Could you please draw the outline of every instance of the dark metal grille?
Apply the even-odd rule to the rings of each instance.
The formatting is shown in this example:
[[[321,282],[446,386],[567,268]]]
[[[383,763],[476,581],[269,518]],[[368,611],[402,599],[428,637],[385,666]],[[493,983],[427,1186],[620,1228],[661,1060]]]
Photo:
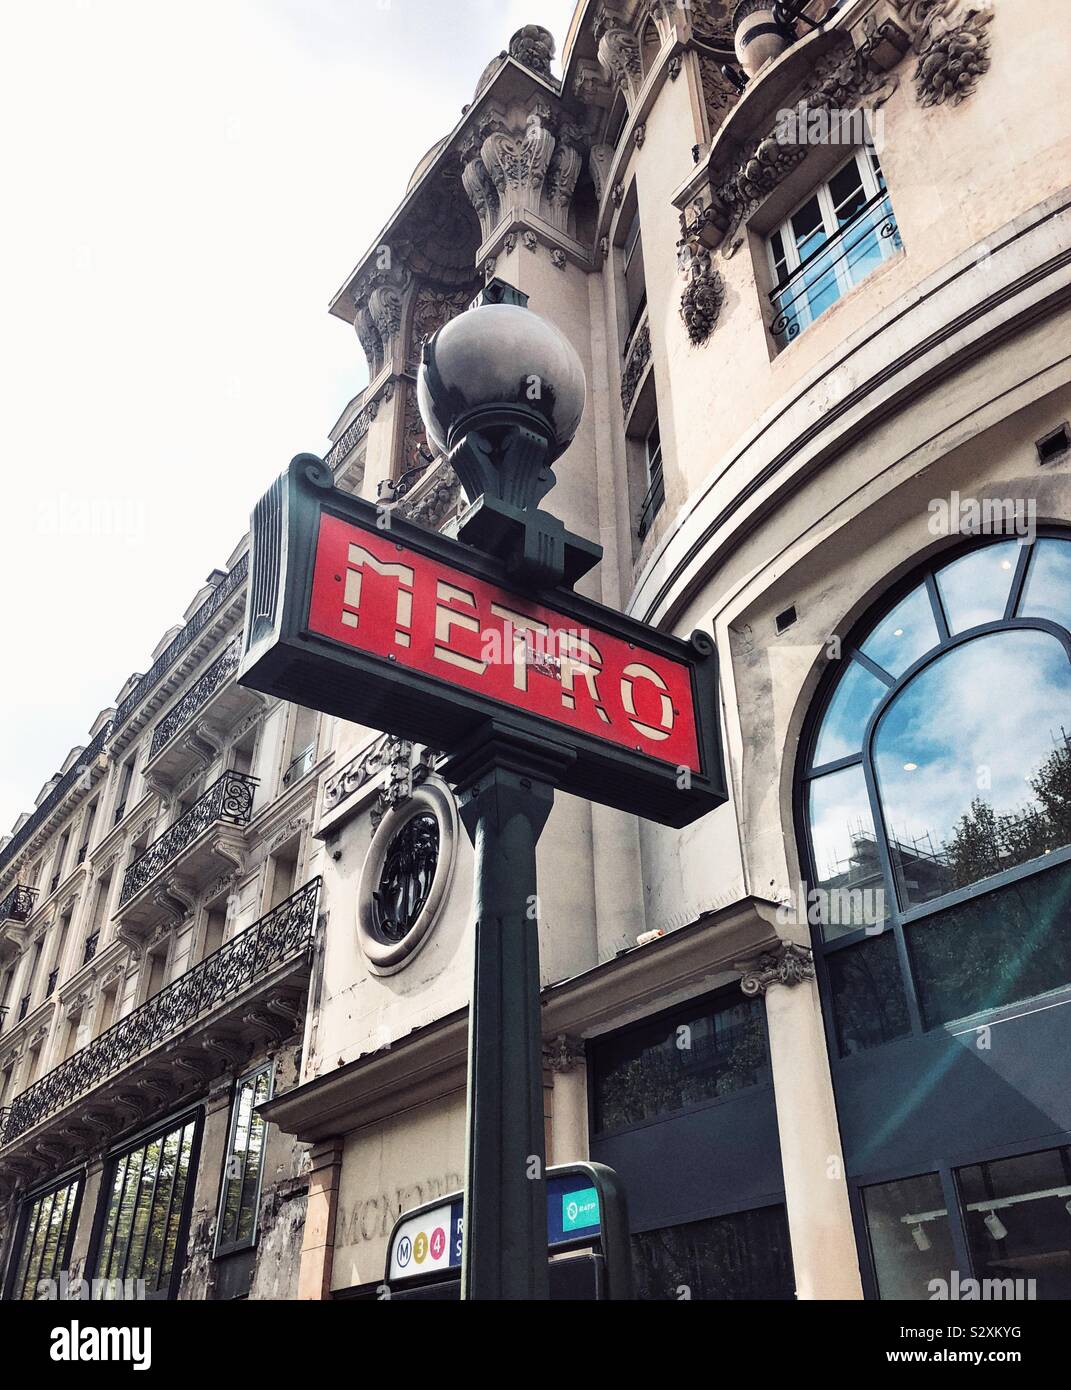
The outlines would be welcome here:
[[[21,1022],[26,1016],[29,1010],[31,999],[31,995],[28,993],[21,998],[20,1002],[17,1021]]]
[[[25,922],[31,915],[38,890],[17,883],[8,893],[0,904],[0,921],[9,920],[20,922]]]
[[[240,645],[236,640],[207,669],[182,698],[155,727],[150,747],[149,760],[153,759],[163,748],[167,746],[219,689],[226,685],[238,668],[240,653]]]
[[[46,991],[46,998],[51,996],[54,991],[58,981],[59,969],[55,968],[49,973]]]
[[[430,893],[439,854],[439,824],[433,813],[422,813],[407,821],[394,836],[386,852],[378,890],[373,895],[373,915],[376,931],[383,941],[393,944],[401,942],[412,928]]]
[[[213,824],[223,821],[238,825],[247,825],[251,814],[254,793],[257,780],[245,774],[228,771],[202,795],[186,813],[151,844],[139,858],[132,863],[125,873],[119,904],[120,908],[144,888],[185,849]]]
[[[6,1114],[0,1144],[5,1144],[98,1085],[223,1002],[237,996],[280,966],[312,948],[321,880],[317,877],[255,923],[165,988],[16,1097]]]
[[[87,938],[84,945],[83,964],[88,964],[95,956],[99,941],[99,932],[96,932]]]
[[[190,619],[118,708],[112,726],[113,732],[118,733],[133,712],[157,684],[176,659],[191,643],[212,617],[237,590],[247,577],[248,555],[243,555],[227,575]]]
[[[373,417],[369,407],[365,407],[333,446],[325,457],[325,462],[334,470],[367,433]]]

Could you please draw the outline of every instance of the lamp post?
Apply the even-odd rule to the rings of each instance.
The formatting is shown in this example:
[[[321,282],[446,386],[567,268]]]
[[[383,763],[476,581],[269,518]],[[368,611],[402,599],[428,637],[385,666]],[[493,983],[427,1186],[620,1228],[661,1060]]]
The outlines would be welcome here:
[[[548,1298],[547,1240],[536,846],[553,804],[553,788],[576,754],[567,746],[509,731],[490,718],[441,769],[458,793],[461,820],[474,847],[474,969],[470,1016],[462,1297],[470,1299],[535,1300]],[[572,441],[584,410],[584,372],[575,350],[553,326],[527,309],[527,297],[499,280],[489,282],[471,311],[448,322],[426,344],[417,388],[420,408],[430,442],[449,457],[469,503],[458,524],[458,539],[501,559],[520,591],[573,584],[600,559],[601,548],[568,532],[559,519],[537,508],[554,484],[553,463]],[[517,645],[497,658],[515,664],[516,680],[527,679],[526,647]]]

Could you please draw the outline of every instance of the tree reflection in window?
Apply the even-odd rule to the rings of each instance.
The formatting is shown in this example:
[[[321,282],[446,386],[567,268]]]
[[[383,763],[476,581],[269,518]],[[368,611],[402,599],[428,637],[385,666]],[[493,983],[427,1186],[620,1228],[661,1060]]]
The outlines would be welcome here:
[[[272,1070],[270,1064],[239,1080],[232,1109],[230,1133],[221,1194],[219,1222],[217,1232],[217,1255],[254,1244],[264,1158],[265,1122],[256,1109],[270,1097]]]
[[[20,1239],[20,1252],[14,1268],[9,1297],[17,1301],[32,1301],[38,1299],[54,1299],[58,1296],[56,1285],[60,1272],[68,1267],[68,1259],[80,1191],[80,1179],[75,1179],[37,1198],[24,1208]]]
[[[193,1118],[119,1157],[113,1165],[109,1200],[103,1223],[95,1278],[111,1281],[104,1296],[125,1296],[124,1281],[144,1281],[144,1297],[172,1297],[179,1236],[192,1192],[189,1181],[195,1129]]]
[[[633,1235],[633,1266],[636,1297],[641,1300],[788,1300],[794,1298],[794,1279],[785,1209],[780,1206],[769,1206]]]
[[[637,1124],[768,1081],[768,1060],[763,1007],[759,999],[742,999],[736,987],[730,992],[688,1005],[592,1044],[595,1129],[601,1133]]]
[[[803,794],[811,882],[822,888],[882,888],[888,938],[877,957],[879,926],[841,917],[821,934],[842,1054],[872,1046],[906,1032],[1002,1006],[1071,983],[1071,670],[1071,539],[1052,534],[1031,544],[1002,540],[984,543],[939,565],[894,600],[847,647],[808,742]],[[866,1022],[878,977],[886,995],[880,1015]]]

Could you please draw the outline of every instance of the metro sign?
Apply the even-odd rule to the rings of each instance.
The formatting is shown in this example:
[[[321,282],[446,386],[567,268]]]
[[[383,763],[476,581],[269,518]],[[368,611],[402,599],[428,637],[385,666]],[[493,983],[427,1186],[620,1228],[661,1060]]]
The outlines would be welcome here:
[[[265,692],[451,753],[486,721],[566,747],[576,756],[556,783],[563,790],[668,824],[684,826],[725,800],[717,721],[717,669],[713,643],[701,634],[684,643],[563,589],[521,594],[511,587],[500,561],[390,514],[334,488],[328,467],[302,455],[258,505],[253,517],[250,595],[240,682]]]

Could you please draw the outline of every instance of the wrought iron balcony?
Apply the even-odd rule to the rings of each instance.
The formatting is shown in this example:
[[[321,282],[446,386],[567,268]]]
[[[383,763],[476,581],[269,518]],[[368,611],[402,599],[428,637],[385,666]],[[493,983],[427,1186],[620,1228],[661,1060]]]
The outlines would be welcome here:
[[[294,756],[282,778],[282,787],[288,788],[294,785],[306,775],[315,766],[316,756],[316,745],[314,741]]]
[[[15,884],[0,904],[0,923],[7,920],[24,924],[32,913],[38,890],[25,885]]]
[[[246,578],[248,567],[248,555],[243,555],[144,675],[118,707],[112,726],[112,733],[118,734],[134,712],[158,684],[180,655],[188,648],[214,615],[239,588]]]
[[[654,474],[649,488],[642,502],[637,530],[638,539],[644,539],[648,533],[655,517],[664,505],[665,497],[665,484],[663,471],[660,467]]]
[[[773,315],[769,329],[779,348],[784,348],[838,300],[892,254],[903,247],[888,192],[882,189],[800,263],[798,267],[777,284],[769,296]]]
[[[59,971],[58,967],[50,971],[47,982],[46,991],[46,998],[50,997],[54,992],[58,981]]]
[[[87,964],[92,961],[96,954],[99,942],[99,931],[87,937],[84,944],[83,957],[83,965]]]
[[[32,995],[28,993],[21,998],[18,1014],[19,1023],[25,1019],[29,1010]]]
[[[206,749],[215,745],[215,729],[230,727],[237,719],[258,707],[263,698],[259,693],[238,685],[234,679],[240,661],[240,642],[234,641],[220,654],[161,719],[154,728],[146,768],[166,781],[176,782],[204,756]]]
[[[203,844],[210,831],[218,825],[245,826],[250,819],[257,780],[245,774],[227,771],[201,796],[186,813],[151,844],[126,870],[119,900],[119,914],[167,869],[188,858],[193,851]]]
[[[21,1093],[3,1113],[0,1147],[5,1147],[26,1132],[198,1024],[242,1000],[241,1011],[249,1010],[243,996],[297,962],[308,960],[314,938],[321,881],[318,877],[235,937]]]

